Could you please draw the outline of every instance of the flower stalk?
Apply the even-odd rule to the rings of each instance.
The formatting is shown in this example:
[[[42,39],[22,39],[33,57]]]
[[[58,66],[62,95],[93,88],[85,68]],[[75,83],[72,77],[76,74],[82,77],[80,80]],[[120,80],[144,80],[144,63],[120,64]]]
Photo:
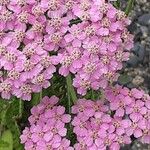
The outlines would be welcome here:
[[[114,6],[117,8],[120,8],[120,4],[121,5],[119,0],[118,0],[114,2]]]
[[[72,84],[72,79],[70,73],[66,78],[67,87],[68,95],[70,95],[73,103],[75,104],[77,100],[77,98],[76,93]]]
[[[128,14],[130,13],[132,9],[134,4],[134,0],[128,0],[128,2],[127,6],[125,10],[126,15],[130,15]]]

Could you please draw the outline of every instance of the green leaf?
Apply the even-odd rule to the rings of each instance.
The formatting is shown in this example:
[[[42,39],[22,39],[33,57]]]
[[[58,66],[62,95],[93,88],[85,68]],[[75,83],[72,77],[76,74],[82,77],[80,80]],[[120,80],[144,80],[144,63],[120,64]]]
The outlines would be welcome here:
[[[0,148],[3,148],[1,147],[5,148],[9,146],[9,143],[1,139],[0,140]]]
[[[0,113],[2,113],[5,108],[6,108],[9,103],[9,101],[4,100],[0,98]]]
[[[116,8],[120,8],[121,5],[120,0],[118,0],[114,2],[114,5]]]
[[[71,74],[70,76],[69,74],[66,78],[67,86],[68,89],[72,99],[73,103],[76,103],[77,99],[76,93],[72,84]]]
[[[0,142],[0,150],[13,150],[13,138],[12,134],[10,130],[8,130],[4,131],[4,133],[2,135]]]
[[[7,125],[6,123],[8,129],[10,130],[13,136],[13,146],[15,150],[23,150],[23,146],[24,145],[20,144],[20,130],[18,125],[17,122],[20,118],[21,117],[20,113],[21,114],[23,110],[21,109],[23,109],[21,100],[15,99],[15,97],[12,101],[12,102],[7,110],[6,115],[6,121]]]
[[[5,128],[6,122],[6,114],[8,107],[9,109],[10,101],[5,101],[7,100],[0,99],[0,137],[3,131],[4,126]]]
[[[101,98],[102,94],[100,90],[97,90],[97,91],[90,89],[92,90],[87,91],[86,95],[83,97],[87,99],[97,100]]]
[[[23,146],[20,142],[20,133],[21,135],[19,127],[16,121],[12,122],[10,122],[10,125],[8,125],[9,128],[13,134],[13,146],[15,150],[23,150]]]
[[[42,92],[38,93],[34,93],[32,96],[31,105],[34,106],[39,104],[41,99],[42,99]]]
[[[132,9],[134,5],[134,0],[128,0],[128,2],[127,6],[125,10],[126,15],[130,15],[129,14]]]

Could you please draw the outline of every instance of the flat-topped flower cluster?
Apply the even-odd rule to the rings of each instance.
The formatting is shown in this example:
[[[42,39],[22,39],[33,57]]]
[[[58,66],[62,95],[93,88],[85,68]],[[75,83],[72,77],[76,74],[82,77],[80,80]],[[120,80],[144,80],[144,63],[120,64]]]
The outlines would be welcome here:
[[[73,81],[73,85],[77,88],[77,92],[82,95],[85,95],[88,89],[96,90],[100,88],[106,88],[110,82],[116,81],[118,77],[117,70],[122,69],[122,62],[129,60],[129,51],[133,45],[133,37],[129,33],[126,27],[130,24],[129,20],[126,16],[124,12],[117,10],[114,6],[109,3],[100,3],[100,1],[94,1],[90,0],[86,1],[82,0],[84,1],[79,1],[74,5],[72,10],[73,14],[79,18],[83,22],[76,24],[72,25],[69,29],[68,33],[64,37],[66,44],[65,50],[58,54],[60,57],[62,66],[59,70],[59,73],[65,76],[67,76],[70,72],[76,75]]]
[[[33,114],[29,117],[30,127],[26,127],[23,131],[23,133],[20,138],[21,138],[21,143],[25,144],[25,150],[63,150],[61,149],[69,150],[73,150],[73,149],[70,145],[70,140],[69,140],[66,138],[65,137],[67,133],[67,129],[65,128],[65,124],[71,121],[71,117],[69,114],[65,114],[65,108],[62,106],[57,106],[58,101],[59,99],[55,96],[51,96],[53,97],[44,97],[41,102],[41,103],[31,109],[31,114]]]
[[[72,124],[74,128],[73,132],[77,135],[77,139],[78,143],[75,144],[74,148],[77,150],[105,150],[108,148],[111,150],[119,150],[121,146],[131,143],[133,138],[137,139],[143,143],[150,144],[150,96],[144,93],[145,92],[137,89],[128,90],[128,88],[124,88],[120,86],[116,85],[114,88],[110,87],[104,92],[105,98],[101,100],[96,101],[83,99],[78,100],[77,104],[72,107],[72,113],[76,115],[73,120]]]
[[[84,99],[78,99],[77,103],[72,107],[72,117],[73,115],[72,121],[70,115],[65,114],[65,109],[61,106],[55,106],[58,100],[59,99],[54,96],[49,99],[48,97],[43,98],[42,102],[37,106],[33,107],[31,111],[32,115],[29,117],[30,127],[25,129],[21,138],[22,143],[25,143],[25,149],[29,150],[34,147],[35,150],[39,150],[40,147],[43,150],[53,149],[62,150],[62,149],[69,150],[75,149],[76,150],[105,150],[109,147],[109,150],[119,150],[121,146],[123,146],[132,142],[133,137],[144,143],[150,144],[150,95],[146,94],[142,90],[134,89],[130,90],[121,86],[116,85],[115,87],[111,87],[107,88],[104,92],[105,98],[96,101]],[[76,136],[77,142],[75,145],[69,146],[70,142],[65,138],[67,130],[68,129],[64,128],[65,123],[69,123],[70,120],[73,127],[73,131]],[[45,144],[47,144],[47,149],[45,148]]]
[[[40,1],[32,0],[1,0],[0,3],[0,93],[2,98],[9,99],[14,95],[24,100],[30,100],[32,92],[40,92],[44,88],[48,88],[50,85],[50,80],[56,70],[55,66],[60,63],[59,73],[66,77],[71,71],[75,76],[73,83],[74,87],[76,87],[79,94],[85,95],[88,89],[98,90],[100,88],[106,88],[109,83],[117,80],[118,75],[116,71],[122,69],[122,62],[129,60],[129,51],[133,45],[133,37],[128,32],[127,27],[130,23],[124,12],[116,9],[112,4],[97,0],[79,0],[75,1],[71,0],[38,0]]]

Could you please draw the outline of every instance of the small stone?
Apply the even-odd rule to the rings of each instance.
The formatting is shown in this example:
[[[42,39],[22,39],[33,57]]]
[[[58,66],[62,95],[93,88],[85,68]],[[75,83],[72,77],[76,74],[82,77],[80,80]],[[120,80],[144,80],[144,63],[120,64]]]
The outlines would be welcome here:
[[[144,78],[140,76],[137,75],[133,80],[132,83],[137,86],[142,84],[144,82]]]
[[[129,62],[128,60],[127,64],[133,67],[136,67],[138,65],[139,61],[139,57],[133,54],[130,56]]]
[[[145,14],[139,17],[138,20],[138,21],[140,24],[145,26],[150,25],[150,13],[146,14]]]
[[[149,34],[148,28],[146,26],[142,26],[140,27],[144,38],[148,37],[148,32]]]

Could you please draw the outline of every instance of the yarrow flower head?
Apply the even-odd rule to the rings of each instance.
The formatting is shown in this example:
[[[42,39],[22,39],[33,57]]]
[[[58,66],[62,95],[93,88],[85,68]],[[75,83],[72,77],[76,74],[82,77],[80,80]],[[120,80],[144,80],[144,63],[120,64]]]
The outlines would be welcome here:
[[[25,150],[34,150],[32,149],[41,150],[39,149],[46,150],[51,149],[56,150],[60,150],[64,149],[69,150],[73,150],[73,149],[70,145],[70,141],[65,137],[67,133],[67,129],[65,128],[65,124],[69,123],[71,119],[71,116],[67,114],[65,114],[65,108],[62,106],[58,106],[57,104],[59,99],[55,96],[51,96],[53,97],[44,97],[41,102],[41,103],[31,109],[31,116],[29,117],[30,127],[26,127],[23,131],[23,133],[20,138],[21,138],[21,144],[22,142],[25,146]]]
[[[38,1],[32,0],[25,0],[9,1],[0,1],[0,70],[6,73],[1,78],[0,85],[9,80],[13,83],[7,95],[0,93],[2,97],[8,99],[12,96],[16,96],[24,100],[31,100],[31,94],[35,92],[40,92],[43,88],[47,88],[51,85],[50,80],[56,70],[55,65],[60,64],[59,73],[60,75],[67,76],[71,71],[75,76],[73,83],[74,87],[76,87],[79,94],[84,95],[90,89],[98,90],[100,88],[106,88],[110,82],[116,81],[119,75],[116,72],[122,68],[122,62],[129,59],[129,51],[132,47],[133,43],[133,36],[128,32],[127,27],[130,23],[130,22],[126,16],[122,11],[118,10],[111,4],[105,1],[87,0],[80,1],[66,0],[51,0],[53,1],[43,0]],[[26,84],[29,87],[28,90],[23,88]]]
[[[73,127],[74,125],[73,132],[76,134],[78,143],[77,142],[74,146],[75,150],[79,150],[83,149],[86,150],[101,149],[105,149],[107,148],[112,149],[119,150],[122,145],[131,143],[131,137],[127,135],[126,130],[129,126],[131,121],[128,119],[124,119],[121,117],[110,116],[109,108],[103,103],[99,100],[95,102],[91,100],[81,99],[79,99],[76,105],[72,107],[72,113],[76,115],[75,116],[72,122]]]
[[[78,1],[74,3],[72,10],[73,14],[77,17],[79,22],[78,24],[74,24],[69,28],[67,33],[64,38],[64,44],[66,47],[61,51],[59,51],[58,57],[60,60],[61,68],[60,66],[59,72],[62,76],[67,76],[70,72],[76,75],[73,81],[73,85],[77,88],[77,92],[82,95],[86,94],[87,90],[92,89],[96,90],[100,88],[105,89],[108,85],[114,81],[116,81],[119,75],[117,71],[122,69],[122,62],[129,60],[129,51],[133,46],[133,36],[128,32],[127,27],[130,23],[129,19],[126,17],[125,13],[121,11],[116,9],[112,4],[102,1],[86,0]]]
[[[150,144],[150,117],[149,119],[150,111],[150,96],[143,91],[135,88],[131,90],[118,85],[113,87],[109,87],[103,91],[104,96],[103,99],[97,100],[78,99],[75,105],[73,105],[71,110],[72,116],[72,121],[70,115],[65,113],[65,108],[57,104],[59,100],[56,96],[48,97],[44,97],[40,103],[36,106],[31,109],[31,115],[29,118],[30,127],[26,127],[23,132],[20,138],[22,143],[25,144],[25,149],[41,149],[45,150],[50,149],[54,149],[82,150],[105,149],[109,148],[110,149],[120,150],[121,147],[132,142],[132,137],[134,137],[143,143]],[[71,122],[73,128],[73,132],[76,136],[76,142],[72,148],[70,145],[70,141],[66,138],[67,130],[65,125]]]
[[[110,102],[109,107],[110,105],[110,110],[113,111],[115,117],[123,117],[130,119],[130,123],[129,121],[130,126],[126,129],[126,134],[129,136],[134,135],[134,137],[139,139],[141,142],[146,143],[150,143],[150,137],[149,133],[150,129],[149,125],[150,121],[149,117],[150,107],[150,96],[143,91],[144,90],[139,90],[135,88],[131,89],[131,90],[125,87],[124,87],[117,85],[114,87],[110,87],[104,92],[107,100]]]
[[[31,0],[4,1],[2,0],[0,3],[0,66],[0,70],[5,73],[1,75],[0,86],[0,94],[2,98],[9,99],[13,96],[15,96],[24,100],[31,100],[31,94],[35,92],[40,92],[44,88],[48,88],[50,85],[50,80],[56,70],[55,66],[59,62],[53,57],[56,57],[48,52],[60,49],[63,37],[69,27],[69,22],[72,18],[73,15],[71,11],[72,6],[71,4],[69,8],[69,1],[55,1],[55,0],[51,2],[43,0],[39,1]]]
[[[73,86],[77,89],[77,93],[85,96],[88,90],[96,90],[103,89],[103,99],[98,101],[83,99],[79,99],[72,108],[72,122],[71,115],[65,113],[65,107],[58,105],[59,100],[56,96],[48,97],[44,97],[40,103],[31,109],[31,116],[28,118],[30,126],[25,128],[21,137],[21,143],[25,145],[25,150],[100,150],[105,150],[109,148],[111,150],[119,150],[121,146],[131,143],[132,136],[144,143],[150,144],[150,96],[142,91],[135,88],[131,90],[127,88],[117,85],[112,88],[110,85],[118,79],[119,75],[118,71],[122,69],[123,63],[129,59],[130,51],[133,46],[133,37],[129,32],[127,27],[130,23],[130,21],[124,12],[114,7],[109,1],[101,0],[10,0],[0,0],[0,96],[4,99],[11,99],[12,95],[23,100],[31,100],[33,93],[38,93],[52,85],[50,81],[56,71],[56,65],[60,75],[67,77],[70,73],[73,74]],[[71,142],[67,137],[67,131],[66,124],[70,123],[76,136],[77,143],[72,147]]]
[[[77,142],[74,146],[75,150],[82,149],[86,150],[101,149],[105,149],[107,148],[112,149],[119,150],[121,146],[132,143],[131,137],[135,136],[134,137],[139,140],[143,143],[150,143],[150,137],[149,116],[148,118],[150,112],[149,107],[150,99],[149,95],[144,93],[144,91],[136,89],[130,90],[117,85],[112,88],[110,87],[104,90],[105,97],[105,101],[103,102],[100,100],[95,101],[84,99],[79,99],[76,104],[72,108],[72,112],[74,115],[72,122],[73,127],[73,131],[77,137]],[[124,98],[124,103],[122,102]]]

